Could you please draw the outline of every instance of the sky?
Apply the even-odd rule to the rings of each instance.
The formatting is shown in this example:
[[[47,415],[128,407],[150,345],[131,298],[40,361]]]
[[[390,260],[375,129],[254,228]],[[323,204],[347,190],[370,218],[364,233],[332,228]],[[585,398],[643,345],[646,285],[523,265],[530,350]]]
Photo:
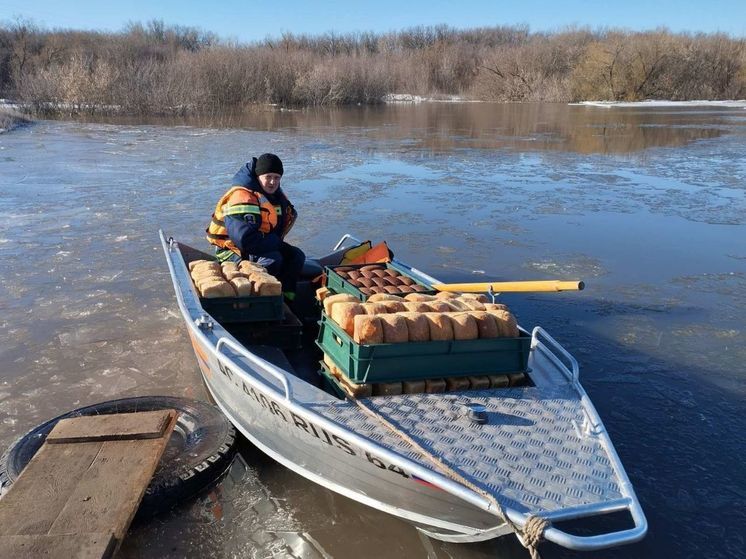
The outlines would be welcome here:
[[[163,20],[166,24],[196,27],[214,33],[223,39],[249,42],[280,36],[283,32],[316,35],[332,31],[340,33],[359,31],[388,32],[416,26],[446,24],[457,29],[524,24],[534,31],[550,31],[573,25],[598,27],[617,27],[642,30],[664,26],[675,32],[725,32],[737,37],[746,37],[746,0],[571,0],[455,0],[378,0],[371,2],[352,0],[217,0],[207,1],[185,0],[130,0],[119,2],[103,0],[0,0],[0,22],[7,23],[18,17],[29,19],[41,27],[109,31],[119,31],[129,22],[146,22],[154,19]]]

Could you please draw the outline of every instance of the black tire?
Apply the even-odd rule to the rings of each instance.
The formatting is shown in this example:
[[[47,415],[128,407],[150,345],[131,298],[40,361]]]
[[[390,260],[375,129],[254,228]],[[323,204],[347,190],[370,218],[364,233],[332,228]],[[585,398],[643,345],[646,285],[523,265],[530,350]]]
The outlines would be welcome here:
[[[169,509],[179,502],[192,496],[221,478],[228,470],[236,451],[236,431],[217,407],[200,401],[174,397],[146,396],[108,401],[77,409],[54,418],[38,426],[16,441],[0,458],[0,496],[17,479],[23,469],[43,444],[48,434],[60,419],[91,415],[174,409],[180,413],[177,422],[160,463],[145,493],[137,514],[141,518],[149,517]]]

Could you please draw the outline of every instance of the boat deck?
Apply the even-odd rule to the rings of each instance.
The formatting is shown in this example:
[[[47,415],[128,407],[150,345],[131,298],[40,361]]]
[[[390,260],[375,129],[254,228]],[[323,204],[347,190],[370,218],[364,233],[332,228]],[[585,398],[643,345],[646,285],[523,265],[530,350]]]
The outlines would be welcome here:
[[[585,419],[582,403],[571,386],[561,387],[519,387],[500,389],[498,398],[495,390],[473,391],[443,394],[417,394],[365,399],[365,404],[442,461],[497,498],[502,505],[524,513],[546,512],[624,498],[614,468],[599,437],[580,431]],[[410,459],[421,462],[422,455],[405,440],[362,411],[353,403],[312,404],[322,414]],[[488,422],[483,425],[473,423],[465,415],[466,404],[480,404],[486,407]]]

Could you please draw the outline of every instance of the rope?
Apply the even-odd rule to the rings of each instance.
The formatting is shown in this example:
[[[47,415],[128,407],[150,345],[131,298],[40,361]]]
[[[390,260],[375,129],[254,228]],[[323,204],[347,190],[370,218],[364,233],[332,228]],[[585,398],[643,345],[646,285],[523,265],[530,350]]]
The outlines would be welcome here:
[[[538,549],[538,544],[543,540],[543,534],[549,523],[546,519],[533,515],[529,516],[522,530],[512,522],[503,508],[494,496],[474,484],[453,468],[424,448],[410,436],[401,431],[382,416],[354,397],[343,383],[340,383],[348,394],[349,398],[368,416],[378,421],[406,442],[425,458],[431,462],[436,468],[447,477],[468,488],[484,498],[493,506],[497,513],[519,537],[519,541],[529,552],[532,559],[541,559]]]

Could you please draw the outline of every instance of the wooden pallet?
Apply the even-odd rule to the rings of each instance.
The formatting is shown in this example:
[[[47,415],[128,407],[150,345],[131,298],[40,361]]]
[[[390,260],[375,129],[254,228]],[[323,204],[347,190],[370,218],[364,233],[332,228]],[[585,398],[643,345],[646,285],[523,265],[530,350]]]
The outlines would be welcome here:
[[[91,559],[112,557],[119,547],[159,462],[176,422],[176,412],[172,410],[80,417],[61,420],[49,434],[44,444],[0,502],[0,557],[27,558]]]

